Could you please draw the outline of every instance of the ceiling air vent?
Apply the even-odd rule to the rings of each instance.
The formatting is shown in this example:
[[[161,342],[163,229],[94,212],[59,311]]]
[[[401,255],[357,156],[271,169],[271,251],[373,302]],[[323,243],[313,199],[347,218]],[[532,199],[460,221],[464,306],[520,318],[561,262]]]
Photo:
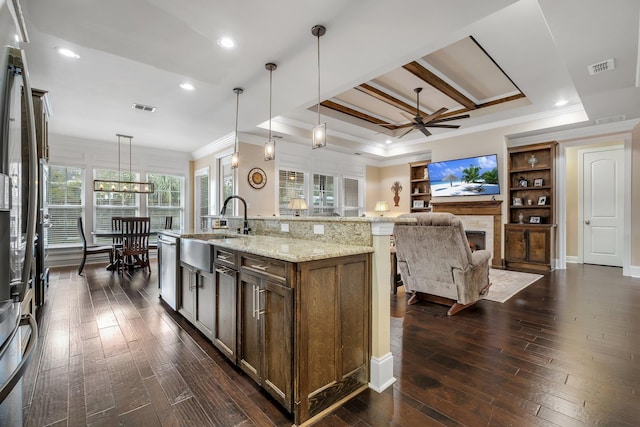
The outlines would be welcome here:
[[[614,59],[610,59],[605,61],[604,61],[594,64],[588,66],[589,73],[590,75],[594,75],[603,72],[612,70],[615,68]]]
[[[617,115],[619,116],[615,116],[604,118],[597,119],[596,118],[595,123],[599,125],[623,121],[627,120],[626,119],[626,115]]]
[[[132,108],[137,110],[149,112],[154,112],[156,109],[156,107],[146,105],[135,103],[132,106]]]

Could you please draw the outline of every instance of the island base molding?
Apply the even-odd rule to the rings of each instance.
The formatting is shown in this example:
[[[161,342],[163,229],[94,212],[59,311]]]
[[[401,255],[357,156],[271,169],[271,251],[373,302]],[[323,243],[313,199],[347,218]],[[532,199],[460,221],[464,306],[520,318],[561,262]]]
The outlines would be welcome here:
[[[380,358],[371,357],[370,362],[370,378],[369,387],[378,393],[382,392],[391,386],[396,382],[396,378],[393,375],[393,353],[388,353]]]

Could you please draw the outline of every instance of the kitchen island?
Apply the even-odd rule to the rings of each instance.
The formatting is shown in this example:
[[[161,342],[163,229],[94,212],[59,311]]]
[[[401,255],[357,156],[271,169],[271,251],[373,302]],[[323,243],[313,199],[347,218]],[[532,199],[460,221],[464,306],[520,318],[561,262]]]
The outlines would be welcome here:
[[[309,424],[368,387],[381,391],[375,383],[380,376],[377,354],[372,350],[381,343],[374,326],[381,316],[376,314],[374,276],[385,277],[383,293],[389,294],[389,236],[394,221],[374,221],[386,225],[386,244],[378,245],[386,255],[385,262],[377,264],[382,274],[374,268],[376,244],[371,218],[348,221],[330,218],[297,220],[290,218],[279,218],[291,226],[285,227],[271,219],[252,219],[254,232],[290,230],[286,232],[245,236],[223,231],[207,233],[173,233],[180,241],[180,251],[178,310],[206,336],[231,361],[248,374],[292,414],[296,425]],[[392,379],[392,369],[384,371],[389,385]],[[318,236],[313,235],[322,224],[324,233]],[[205,252],[206,256],[193,256],[194,248],[196,252]],[[382,362],[392,364],[392,356]],[[388,301],[385,311],[388,326]]]

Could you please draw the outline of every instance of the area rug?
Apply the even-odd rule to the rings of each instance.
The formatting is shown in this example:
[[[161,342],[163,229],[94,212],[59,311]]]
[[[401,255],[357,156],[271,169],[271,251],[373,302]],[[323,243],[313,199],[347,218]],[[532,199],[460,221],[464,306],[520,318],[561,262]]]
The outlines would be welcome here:
[[[489,290],[488,295],[483,298],[485,299],[497,302],[504,303],[517,293],[544,276],[543,275],[496,269],[491,268],[489,274],[489,278],[492,285]]]

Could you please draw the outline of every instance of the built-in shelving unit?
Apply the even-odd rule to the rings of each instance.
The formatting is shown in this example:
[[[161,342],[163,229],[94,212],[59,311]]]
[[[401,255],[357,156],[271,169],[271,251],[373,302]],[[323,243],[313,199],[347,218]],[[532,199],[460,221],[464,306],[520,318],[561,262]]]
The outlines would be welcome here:
[[[430,204],[431,198],[429,176],[427,166],[430,160],[415,162],[410,163],[410,192],[410,212],[429,212],[431,209]]]
[[[527,270],[546,271],[551,270],[555,245],[555,208],[554,204],[556,141],[538,144],[511,148],[508,151],[508,222],[505,226],[505,263],[508,268]]]

